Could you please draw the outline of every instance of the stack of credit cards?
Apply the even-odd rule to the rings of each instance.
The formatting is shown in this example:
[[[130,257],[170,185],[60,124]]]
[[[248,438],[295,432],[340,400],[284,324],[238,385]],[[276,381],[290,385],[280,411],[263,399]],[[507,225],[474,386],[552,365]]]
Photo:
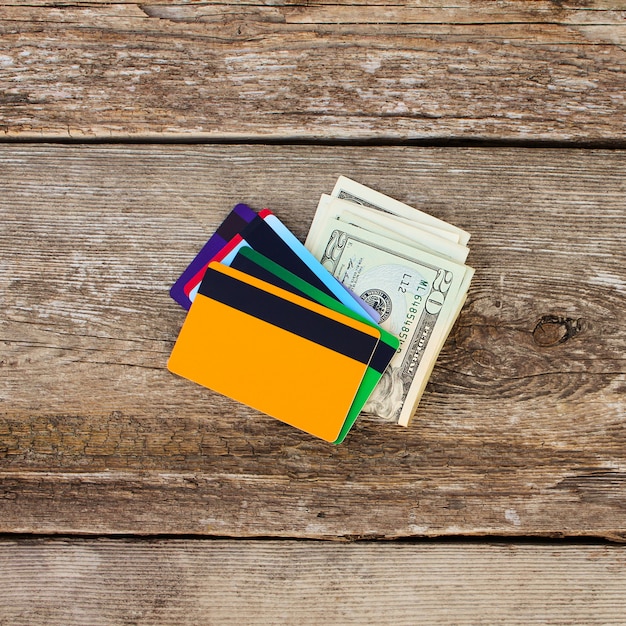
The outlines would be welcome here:
[[[170,294],[188,313],[168,363],[170,371],[241,402],[326,441],[338,444],[343,441],[399,347],[399,339],[378,325],[380,315],[329,273],[292,233],[267,208],[257,213],[245,204],[235,207],[173,286]]]

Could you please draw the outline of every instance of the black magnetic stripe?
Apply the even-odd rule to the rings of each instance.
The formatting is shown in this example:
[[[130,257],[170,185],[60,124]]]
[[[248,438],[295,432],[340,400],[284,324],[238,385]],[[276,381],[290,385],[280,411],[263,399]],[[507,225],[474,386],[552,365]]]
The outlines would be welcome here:
[[[313,301],[315,300],[286,281],[280,278],[268,270],[242,254],[237,254],[232,262],[230,266],[243,272]],[[382,374],[388,365],[397,350],[388,344],[381,338],[374,351],[369,366],[378,372]]]
[[[239,215],[237,213],[231,212],[218,228],[216,232],[219,236],[227,242],[231,240],[234,236],[242,231],[246,227],[249,222]]]
[[[382,374],[388,365],[397,350],[388,344],[381,338],[381,339],[377,345],[369,365],[373,369]]]
[[[323,282],[306,264],[261,217],[257,216],[254,220],[247,225],[241,233],[242,237],[257,251],[330,296],[336,297]]]
[[[307,294],[281,278],[266,268],[259,265],[252,260],[242,254],[237,254],[231,263],[232,267],[252,276],[298,295],[312,301],[314,300]]]
[[[376,338],[318,313],[215,270],[209,267],[200,286],[199,293],[224,304],[347,356],[364,364],[368,363],[377,342]]]

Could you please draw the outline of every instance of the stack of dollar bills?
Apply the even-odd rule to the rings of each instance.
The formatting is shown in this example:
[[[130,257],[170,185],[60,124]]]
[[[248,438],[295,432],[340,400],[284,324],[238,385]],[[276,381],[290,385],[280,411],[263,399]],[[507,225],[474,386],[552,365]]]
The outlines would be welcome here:
[[[468,254],[468,232],[344,177],[340,177],[330,195],[322,195],[305,244],[308,249],[334,277],[372,306],[380,315],[380,326],[400,338],[400,346],[363,409],[390,422],[406,426],[414,414],[441,349],[464,303],[474,270],[465,264]]]

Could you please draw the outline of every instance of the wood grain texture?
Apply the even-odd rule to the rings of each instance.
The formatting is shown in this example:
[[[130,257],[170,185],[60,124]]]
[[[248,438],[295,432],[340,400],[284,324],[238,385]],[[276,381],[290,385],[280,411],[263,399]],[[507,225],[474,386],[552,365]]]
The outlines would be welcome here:
[[[377,2],[241,2],[166,3],[46,1],[24,3],[0,0],[0,129],[5,137],[85,137],[174,136],[216,138],[385,138],[389,139],[452,138],[622,142],[626,118],[626,11],[622,1],[597,0],[548,2],[543,0],[462,1],[448,7],[433,1],[396,4]]]
[[[390,537],[470,534],[626,537],[625,329],[624,208],[626,153],[618,151],[564,150],[222,146],[55,146],[17,144],[0,146],[0,473],[0,532],[185,533],[231,536],[332,537]],[[414,421],[408,429],[361,418],[343,446],[333,447],[171,374],[164,366],[185,314],[167,295],[171,284],[233,204],[243,200],[258,208],[269,205],[300,238],[304,238],[320,194],[329,190],[342,173],[471,231],[470,263],[477,269],[467,303],[441,355]]]
[[[228,541],[30,540],[19,542],[0,541],[0,583],[4,592],[0,609],[0,624],[19,626],[163,624],[193,625],[206,624],[340,624],[412,625],[417,623],[440,624],[623,624],[626,605],[623,591],[626,585],[626,550],[614,546],[425,544],[337,544],[283,541]]]

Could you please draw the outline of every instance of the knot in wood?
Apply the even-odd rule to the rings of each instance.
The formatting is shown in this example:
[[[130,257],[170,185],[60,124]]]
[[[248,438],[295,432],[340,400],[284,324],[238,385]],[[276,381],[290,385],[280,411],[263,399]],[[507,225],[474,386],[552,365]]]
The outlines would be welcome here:
[[[533,331],[533,339],[538,346],[545,347],[551,347],[565,342],[577,334],[582,331],[582,318],[577,319],[554,315],[544,315],[539,320]]]

